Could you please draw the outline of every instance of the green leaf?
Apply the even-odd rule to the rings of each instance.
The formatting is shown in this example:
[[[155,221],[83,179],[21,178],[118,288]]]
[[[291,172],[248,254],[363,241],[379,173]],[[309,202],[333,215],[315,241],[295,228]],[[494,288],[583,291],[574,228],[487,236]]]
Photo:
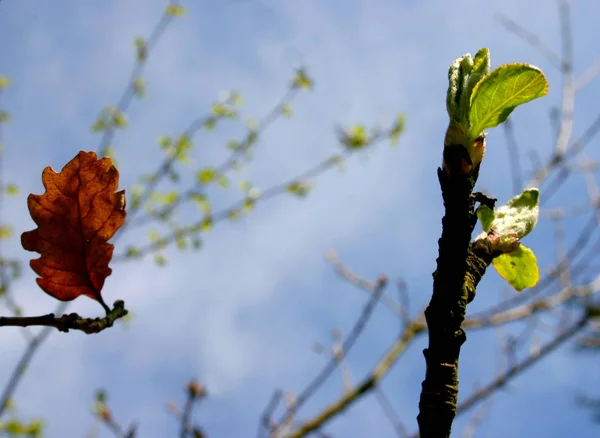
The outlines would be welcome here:
[[[178,248],[182,249],[186,249],[187,247],[187,243],[183,234],[182,233],[178,233],[175,237],[175,241]]]
[[[162,254],[156,254],[154,257],[155,263],[159,266],[165,266],[167,262],[167,261],[166,257]]]
[[[239,107],[243,105],[244,101],[243,96],[239,93],[235,91],[230,91],[232,92],[229,92],[226,100],[230,102],[231,102],[232,105]]]
[[[231,209],[227,214],[227,218],[231,221],[233,221],[239,218],[240,214],[240,210],[235,209]]]
[[[289,119],[290,118],[293,116],[293,112],[292,108],[288,105],[286,104],[282,104],[280,107],[281,114],[285,117]]]
[[[145,80],[141,77],[136,77],[133,82],[133,86],[134,92],[138,98],[142,98],[145,97],[146,93],[146,89]]]
[[[494,219],[495,215],[494,211],[485,205],[480,205],[477,209],[477,215],[481,223],[482,229],[485,232],[489,232],[491,228],[491,225]]]
[[[112,115],[113,119],[113,122],[116,127],[123,128],[127,126],[127,121],[125,116],[120,110],[115,108],[113,111]]]
[[[105,390],[101,389],[96,391],[95,397],[96,401],[100,403],[105,403],[107,400],[107,395]]]
[[[179,196],[178,192],[174,191],[171,191],[164,194],[157,193],[155,192],[151,194],[150,198],[158,204],[163,205],[168,205],[172,204],[178,200]]]
[[[190,196],[190,200],[196,204],[200,209],[204,215],[210,215],[211,211],[211,207],[209,202],[205,195],[198,193],[192,193]]]
[[[244,180],[239,183],[239,187],[241,191],[246,192],[247,192],[252,188],[252,184],[250,181]]]
[[[3,110],[0,110],[0,123],[4,123],[9,121],[10,120],[10,116],[9,113]]]
[[[460,81],[460,72],[459,70],[461,58],[458,58],[450,65],[448,73],[448,81],[449,83],[447,93],[446,103],[447,107],[447,111],[449,115],[451,121],[456,121],[458,114],[459,91]]]
[[[211,168],[205,168],[200,170],[199,170],[197,174],[197,179],[199,183],[203,184],[207,184],[215,180],[217,175],[215,169]]]
[[[170,147],[172,143],[172,141],[170,137],[164,136],[159,136],[157,141],[160,146],[162,149],[166,149]]]
[[[463,80],[462,90],[460,98],[460,118],[466,120],[469,114],[471,98],[475,86],[489,73],[490,63],[490,56],[488,48],[483,48],[478,51],[473,60],[470,60],[470,54],[469,57],[469,62],[468,73],[464,73]]]
[[[245,146],[246,150],[248,148],[255,143],[258,137],[258,132],[257,127],[251,126],[249,126],[249,130],[247,135],[244,141]]]
[[[534,188],[524,190],[521,194],[514,197],[503,206],[496,209],[494,213],[495,216],[493,221],[491,227],[501,238],[506,235],[514,234],[517,239],[521,239],[531,232],[536,225],[539,213],[539,190]]]
[[[311,79],[307,74],[304,68],[300,68],[295,72],[295,76],[292,80],[291,87],[295,89],[311,90],[313,88],[313,84]]]
[[[526,64],[507,64],[497,68],[477,83],[470,98],[471,107],[469,115],[470,124],[469,139],[475,139],[486,129],[495,127],[506,120],[510,114],[517,106],[543,96],[548,92],[548,82],[539,68]]]
[[[222,174],[218,177],[218,184],[223,188],[228,188],[229,186],[229,180],[226,175]]]
[[[0,90],[9,86],[11,82],[11,80],[8,76],[0,75]]]
[[[5,193],[10,196],[18,195],[20,191],[18,187],[19,186],[17,186],[13,184],[10,184],[5,186]]]
[[[218,103],[213,103],[211,109],[211,113],[214,117],[219,118],[234,118],[238,115],[236,109],[229,106],[220,102],[216,102]]]
[[[344,160],[343,156],[335,155],[330,157],[326,160],[327,165],[335,165],[341,173],[345,170]]]
[[[227,147],[232,150],[234,150],[234,151],[238,149],[240,145],[238,141],[234,140],[229,140],[227,144]]]
[[[185,10],[183,6],[176,4],[172,3],[174,4],[169,4],[166,9],[166,14],[170,16],[178,16],[180,17],[185,15]]]
[[[185,134],[183,134],[177,138],[176,147],[179,150],[189,150],[191,149],[193,144],[189,135]]]
[[[216,123],[217,119],[213,116],[211,116],[206,119],[203,125],[204,128],[208,131],[209,131],[213,130],[216,125]]]
[[[136,37],[134,41],[134,42],[136,49],[136,58],[137,62],[141,63],[145,61],[147,57],[147,46],[145,41],[140,37]]]
[[[366,128],[362,125],[356,125],[351,127],[348,131],[342,131],[339,136],[340,136],[340,142],[348,149],[354,150],[362,148],[368,144],[368,138]]]
[[[192,149],[193,145],[191,139],[188,135],[184,134],[177,138],[175,145],[175,156],[178,161],[184,164],[191,164],[192,160],[188,153],[188,151]]]
[[[295,181],[287,186],[286,189],[289,193],[293,194],[299,197],[305,197],[311,189],[311,185],[310,181]]]
[[[13,419],[9,421],[4,425],[4,430],[8,433],[14,436],[16,436],[24,433],[24,428],[22,424],[17,420]]]
[[[10,238],[13,233],[11,228],[7,226],[3,225],[0,225],[0,240],[2,240]]]
[[[493,264],[499,275],[507,281],[515,290],[519,291],[535,286],[539,280],[539,270],[534,252],[530,249],[521,244],[516,250],[510,253],[503,254],[493,259]]]
[[[244,201],[242,209],[244,213],[248,213],[253,209],[254,205],[254,199],[250,198],[248,198]]]
[[[204,219],[203,220],[201,224],[201,231],[203,232],[207,232],[211,230],[213,223],[212,217],[209,216]]]
[[[130,246],[126,248],[126,254],[125,252],[126,257],[130,258],[137,257],[141,256],[141,251],[139,248],[131,246]]]
[[[397,144],[399,140],[401,134],[404,130],[405,122],[405,118],[403,114],[399,114],[396,118],[396,120],[389,132],[388,137],[390,141],[393,145]]]
[[[92,126],[91,128],[92,132],[98,132],[102,131],[106,129],[106,122],[102,119],[98,119]]]

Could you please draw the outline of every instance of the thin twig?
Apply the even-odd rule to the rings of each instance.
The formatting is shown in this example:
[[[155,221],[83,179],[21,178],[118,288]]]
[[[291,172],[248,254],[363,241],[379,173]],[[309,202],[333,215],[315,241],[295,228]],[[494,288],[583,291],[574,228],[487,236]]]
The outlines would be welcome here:
[[[203,189],[202,184],[196,183],[167,207],[161,211],[147,215],[135,222],[132,221],[134,216],[149,198],[160,181],[167,173],[177,158],[177,153],[170,156],[166,157],[144,189],[142,194],[137,204],[137,208],[129,213],[129,222],[124,223],[130,227],[138,227],[146,224],[158,217],[165,217],[170,214],[184,201],[199,193],[198,190]],[[251,145],[255,144],[259,135],[263,135],[274,122],[281,113],[281,108],[289,104],[298,95],[298,89],[294,88],[290,88],[280,100],[259,123],[255,136],[249,134],[221,165],[216,168],[216,174],[222,174],[231,169],[234,165],[238,156],[248,150]],[[212,116],[204,116],[192,122],[183,135],[191,140],[197,132]]]
[[[331,263],[340,276],[355,286],[371,295],[373,294],[377,287],[377,283],[372,281],[367,280],[355,273],[342,263],[334,251],[329,251],[326,255],[326,260]],[[380,301],[393,312],[401,316],[403,320],[407,318],[407,313],[405,308],[396,300],[391,296],[384,292],[381,296]],[[406,290],[399,286],[401,297],[404,297]]]
[[[261,416],[261,421],[258,429],[257,438],[261,438],[263,436],[263,432],[271,429],[272,425],[271,422],[271,418],[275,409],[282,399],[283,395],[283,391],[280,389],[278,389],[273,392],[271,399],[267,405]]]
[[[493,380],[487,385],[474,393],[458,405],[457,410],[457,415],[464,413],[479,402],[485,399],[495,391],[504,386],[513,378],[526,370],[547,355],[584,328],[589,319],[587,313],[579,319],[577,323],[558,334],[555,338],[538,349],[534,354],[530,354],[528,357],[507,370],[503,375],[499,376]]]
[[[542,42],[539,37],[532,33],[531,32],[503,14],[499,13],[495,17],[500,24],[503,25],[506,30],[512,33],[533,47],[552,64],[559,69],[562,67],[562,62],[560,56],[554,51]]]
[[[168,25],[174,17],[164,12],[160,20],[153,30],[145,45],[145,56],[142,61],[136,60],[127,85],[119,100],[116,109],[120,112],[124,114],[136,93],[135,81],[143,72],[150,54],[156,44],[165,31]],[[115,126],[109,126],[104,132],[98,147],[99,152],[104,151],[111,143],[114,137],[115,131]],[[177,0],[173,1],[169,0],[167,4],[178,4]]]
[[[381,276],[378,281],[376,289],[362,311],[361,315],[348,335],[342,345],[343,354],[346,356],[362,332],[374,309],[381,295],[387,284],[387,277]],[[284,423],[289,420],[330,375],[336,369],[339,360],[333,356],[329,361],[324,368],[302,392],[298,396],[292,407],[286,412],[285,417],[279,423]]]
[[[0,317],[0,327],[5,326],[17,326],[21,327],[38,326],[54,327],[58,330],[66,333],[70,330],[79,330],[87,334],[93,334],[98,333],[107,328],[112,327],[116,320],[127,315],[128,311],[124,307],[124,302],[120,300],[115,301],[113,309],[108,312],[105,318],[81,318],[78,314],[74,313],[57,317],[52,313],[46,315],[29,317]]]
[[[34,338],[29,341],[25,350],[13,370],[4,389],[0,398],[0,418],[9,406],[9,402],[12,397],[22,378],[26,369],[37,351],[53,330],[53,327],[44,327]],[[67,303],[60,303],[55,310],[56,313],[62,313],[67,306]]]
[[[366,378],[351,390],[345,393],[337,400],[330,404],[315,416],[302,424],[286,438],[301,438],[320,428],[329,420],[349,407],[373,389],[391,369],[412,340],[418,335],[426,331],[423,313],[405,328],[402,334],[388,350]]]
[[[385,394],[382,389],[378,384],[375,388],[374,393],[377,400],[382,409],[394,428],[398,437],[407,437],[408,433],[399,415],[391,403],[389,399]]]

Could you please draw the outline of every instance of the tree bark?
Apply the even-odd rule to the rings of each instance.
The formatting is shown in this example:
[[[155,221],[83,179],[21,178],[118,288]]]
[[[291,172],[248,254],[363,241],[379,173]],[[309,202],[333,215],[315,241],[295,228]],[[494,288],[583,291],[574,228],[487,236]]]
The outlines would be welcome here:
[[[491,245],[486,239],[471,244],[471,236],[477,220],[474,203],[478,202],[492,201],[481,194],[472,193],[478,174],[478,168],[472,173],[467,175],[438,169],[438,177],[441,187],[445,210],[445,214],[442,220],[442,235],[438,242],[439,248],[439,255],[437,259],[437,269],[434,273],[433,292],[432,298],[425,312],[426,321],[428,326],[429,346],[423,351],[426,362],[426,376],[423,382],[419,406],[418,424],[421,438],[445,438],[450,436],[452,423],[455,416],[458,396],[458,365],[460,349],[467,337],[461,325],[465,318],[467,304],[474,299],[476,287],[492,260]]]

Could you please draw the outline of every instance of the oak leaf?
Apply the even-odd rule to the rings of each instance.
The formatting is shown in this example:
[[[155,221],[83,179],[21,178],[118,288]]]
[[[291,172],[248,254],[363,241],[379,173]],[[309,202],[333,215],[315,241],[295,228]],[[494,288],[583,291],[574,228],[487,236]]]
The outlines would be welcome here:
[[[70,301],[83,294],[99,302],[108,313],[109,309],[103,301],[101,291],[106,278],[113,271],[108,267],[115,246],[107,242],[122,224],[126,216],[125,207],[125,190],[117,191],[119,173],[109,157],[98,159],[95,152],[80,151],[77,156],[64,166],[59,174],[50,167],[46,167],[41,176],[46,192],[41,195],[29,194],[27,201],[29,211],[38,228],[22,233],[21,242],[24,250],[39,252],[41,257],[30,261],[30,266],[39,277],[35,282],[47,293],[60,301]]]

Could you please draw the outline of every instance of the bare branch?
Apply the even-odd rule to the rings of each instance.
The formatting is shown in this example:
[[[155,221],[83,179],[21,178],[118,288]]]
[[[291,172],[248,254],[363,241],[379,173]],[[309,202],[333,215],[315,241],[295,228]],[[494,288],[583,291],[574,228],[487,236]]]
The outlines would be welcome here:
[[[0,327],[5,326],[17,326],[21,327],[36,326],[40,326],[53,327],[62,332],[67,332],[70,330],[79,330],[87,334],[93,334],[98,333],[107,328],[112,327],[116,320],[127,315],[128,311],[124,307],[124,302],[119,300],[114,303],[113,309],[108,312],[104,318],[81,318],[78,314],[74,313],[57,317],[52,313],[46,315],[30,317],[0,317]]]
[[[381,276],[378,281],[376,289],[362,311],[361,315],[348,335],[342,345],[343,354],[346,356],[362,332],[372,313],[381,295],[387,284],[387,277]],[[329,376],[338,365],[338,359],[333,357],[311,383],[307,386],[308,387],[297,396],[295,404],[286,412],[284,419],[279,423],[284,423],[288,420],[293,417],[295,413],[321,385]]]

